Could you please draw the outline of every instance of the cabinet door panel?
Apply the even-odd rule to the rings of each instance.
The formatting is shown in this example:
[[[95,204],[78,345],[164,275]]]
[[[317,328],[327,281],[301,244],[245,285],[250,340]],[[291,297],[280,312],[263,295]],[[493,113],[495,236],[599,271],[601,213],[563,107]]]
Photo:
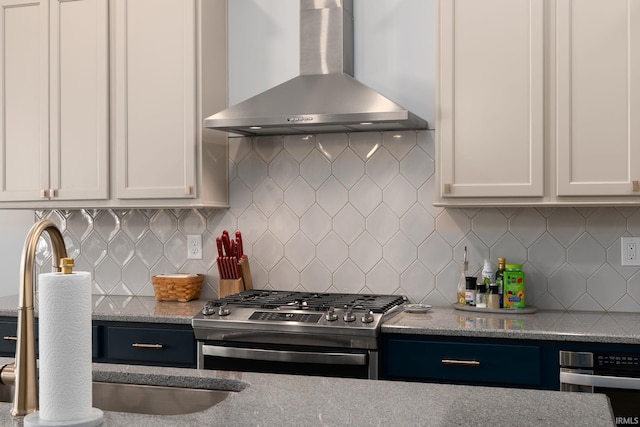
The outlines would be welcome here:
[[[539,386],[541,382],[541,370],[540,366],[541,354],[540,347],[531,345],[510,345],[496,344],[430,341],[415,339],[401,339],[387,338],[384,343],[385,347],[383,361],[384,374],[395,379],[419,379],[462,383]]]
[[[195,198],[196,113],[195,38],[195,0],[119,0],[116,4],[116,112],[117,198]]]
[[[48,104],[48,27],[49,1],[23,0],[0,1],[0,59],[1,63],[0,108],[0,144],[3,148],[0,152],[0,200],[38,200],[44,196],[40,193],[49,187],[48,150],[49,127]]]
[[[558,0],[556,4],[557,10],[557,106],[557,193],[561,196],[584,195],[640,195],[633,191],[632,180],[640,180],[640,121],[636,115],[640,106],[640,88],[637,83],[640,78],[640,4],[634,1],[620,0],[609,0],[605,2],[594,0]]]
[[[109,326],[108,331],[108,360],[115,362],[138,362],[147,364],[195,366],[196,346],[193,330],[165,329],[157,329],[134,327],[117,327]]]
[[[543,2],[535,0],[491,0],[480,2],[473,0],[443,0],[440,4],[439,118],[441,197],[498,197],[543,196],[543,160],[544,128],[543,111],[544,88],[543,57],[544,25]]]
[[[55,198],[64,200],[83,199],[107,199],[108,193],[108,13],[106,0],[86,0],[64,1],[57,0],[52,2],[51,19],[51,164],[51,188],[56,190]]]

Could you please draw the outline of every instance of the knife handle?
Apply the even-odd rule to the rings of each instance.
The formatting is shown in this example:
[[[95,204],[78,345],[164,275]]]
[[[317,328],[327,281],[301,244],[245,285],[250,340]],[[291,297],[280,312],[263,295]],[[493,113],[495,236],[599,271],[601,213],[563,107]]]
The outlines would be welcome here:
[[[243,245],[242,236],[240,231],[236,231],[235,235],[236,239],[237,246],[238,252],[237,254],[238,258],[242,258],[244,255]]]
[[[221,257],[222,273],[221,279],[229,279],[230,277],[228,267],[228,260],[227,262],[228,257],[224,256],[225,257]]]
[[[217,266],[219,275],[219,278],[223,278],[222,262],[222,258],[223,257],[219,256],[216,261]]]
[[[232,258],[231,256],[231,265],[233,272],[233,279],[239,279],[240,277],[240,272],[238,264],[238,258],[237,256],[233,256]]]
[[[223,254],[222,241],[220,237],[216,237],[216,243],[218,252],[218,256],[221,257],[225,254]]]
[[[226,256],[230,256],[230,250],[231,252],[229,234],[227,230],[224,230],[222,234],[222,242],[225,253],[224,255]]]

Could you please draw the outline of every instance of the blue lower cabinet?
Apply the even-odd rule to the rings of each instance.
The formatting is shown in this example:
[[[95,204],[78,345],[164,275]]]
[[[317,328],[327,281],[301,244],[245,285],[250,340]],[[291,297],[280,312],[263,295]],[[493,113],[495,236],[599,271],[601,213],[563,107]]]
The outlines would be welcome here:
[[[135,325],[119,326],[107,325],[106,330],[106,346],[107,362],[114,363],[121,363],[140,364],[161,366],[196,367],[196,344],[194,334],[190,325],[163,327],[148,325]]]
[[[121,363],[196,368],[196,343],[192,327],[187,324],[163,324],[108,321],[93,321],[92,328],[92,361],[103,363]],[[0,356],[14,358],[16,353],[17,317],[0,317]],[[36,321],[36,340],[38,334]]]
[[[0,317],[0,356],[5,357],[15,357],[17,338],[17,317]],[[35,322],[36,352],[38,352],[38,320],[36,317]]]
[[[16,317],[12,319],[0,319],[0,355],[3,356],[14,357],[16,349],[17,331],[17,322]]]
[[[542,386],[541,357],[541,348],[536,345],[519,345],[485,342],[468,342],[393,336],[383,338],[382,365],[382,377],[386,379],[481,385],[493,385],[538,388]]]
[[[106,356],[105,354],[103,340],[103,327],[99,325],[92,325],[92,357],[94,362],[102,362]]]

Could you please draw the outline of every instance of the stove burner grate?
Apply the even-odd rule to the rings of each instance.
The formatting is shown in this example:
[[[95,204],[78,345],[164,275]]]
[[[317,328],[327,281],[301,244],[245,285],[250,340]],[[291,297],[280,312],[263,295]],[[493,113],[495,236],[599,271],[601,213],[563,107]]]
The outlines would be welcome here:
[[[248,290],[216,300],[209,303],[216,307],[225,303],[229,305],[273,309],[280,307],[290,307],[294,309],[305,309],[315,311],[327,311],[331,308],[350,308],[354,310],[371,311],[375,313],[385,313],[394,307],[405,302],[406,298],[400,295],[356,294],[334,293],[321,293],[286,291],[254,290]]]

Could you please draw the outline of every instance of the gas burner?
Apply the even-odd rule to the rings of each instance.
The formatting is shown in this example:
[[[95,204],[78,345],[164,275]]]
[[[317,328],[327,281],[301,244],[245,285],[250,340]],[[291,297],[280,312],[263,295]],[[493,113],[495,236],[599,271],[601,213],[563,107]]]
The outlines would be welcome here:
[[[330,293],[317,293],[286,291],[252,290],[248,290],[216,300],[208,302],[207,305],[215,307],[226,303],[231,306],[242,307],[250,307],[268,309],[292,309],[327,312],[331,309],[342,309],[362,312],[385,313],[393,308],[406,302],[406,297],[398,295],[356,294]]]

